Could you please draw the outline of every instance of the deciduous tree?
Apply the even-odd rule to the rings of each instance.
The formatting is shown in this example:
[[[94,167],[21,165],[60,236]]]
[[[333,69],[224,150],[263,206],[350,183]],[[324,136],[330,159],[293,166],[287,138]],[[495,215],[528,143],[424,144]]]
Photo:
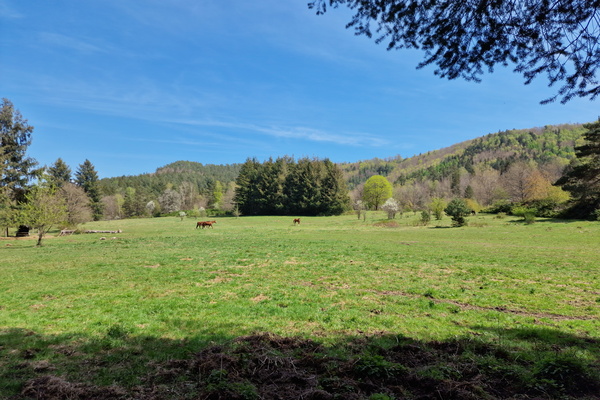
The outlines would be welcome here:
[[[90,205],[90,199],[82,188],[66,181],[57,191],[57,194],[63,197],[67,214],[66,219],[66,223],[70,226],[75,226],[78,224],[87,222],[93,219],[92,216],[92,211]]]
[[[54,188],[50,187],[36,186],[29,191],[25,197],[25,201],[22,205],[19,221],[21,224],[26,225],[38,230],[38,237],[37,246],[41,246],[43,237],[47,234],[47,232],[58,224],[64,222],[67,218],[67,210],[64,198],[58,194]]]
[[[396,215],[400,210],[400,206],[398,202],[394,198],[390,197],[390,198],[386,200],[384,204],[380,208],[388,214],[388,219],[394,219]]]
[[[442,198],[433,198],[429,206],[430,209],[434,215],[436,219],[436,220],[440,220],[443,218],[444,210],[447,206],[447,202]]]
[[[368,179],[365,183],[363,191],[363,200],[371,207],[377,210],[379,206],[383,204],[386,200],[392,197],[392,186],[390,182],[384,177],[380,175],[374,175]]]

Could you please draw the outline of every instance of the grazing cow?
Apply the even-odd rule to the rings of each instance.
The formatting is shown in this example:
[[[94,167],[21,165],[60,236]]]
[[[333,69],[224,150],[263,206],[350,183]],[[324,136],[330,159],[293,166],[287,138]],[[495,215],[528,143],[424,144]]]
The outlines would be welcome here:
[[[299,226],[300,222],[300,218],[297,218],[293,220],[293,223],[294,225],[298,224]]]

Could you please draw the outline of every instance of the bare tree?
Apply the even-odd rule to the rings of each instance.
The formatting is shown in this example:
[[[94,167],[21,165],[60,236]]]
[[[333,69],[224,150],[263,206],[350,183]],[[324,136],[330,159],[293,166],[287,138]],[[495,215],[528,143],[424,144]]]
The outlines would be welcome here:
[[[500,172],[490,167],[486,167],[478,170],[471,178],[471,186],[473,189],[475,199],[481,204],[485,206],[492,204],[494,201],[498,200],[500,183]]]
[[[90,206],[90,200],[85,191],[80,187],[71,183],[63,183],[58,193],[64,198],[67,212],[67,222],[69,226],[74,226],[78,224],[90,221],[93,219],[92,210]]]
[[[503,186],[505,187],[513,202],[522,202],[526,200],[528,195],[528,184],[529,178],[535,169],[532,165],[524,162],[517,162],[510,166],[507,172],[502,175]]]

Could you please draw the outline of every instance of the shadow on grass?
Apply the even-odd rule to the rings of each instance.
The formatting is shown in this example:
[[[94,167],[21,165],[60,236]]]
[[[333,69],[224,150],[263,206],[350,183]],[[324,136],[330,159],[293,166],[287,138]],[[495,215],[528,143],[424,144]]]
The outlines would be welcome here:
[[[235,328],[222,326],[221,332],[178,340],[132,335],[118,324],[108,328],[105,334],[97,337],[83,337],[74,335],[48,336],[21,329],[0,330],[0,398],[16,400],[33,399],[356,399],[488,399],[529,398],[600,399],[600,347],[598,341],[546,328],[529,328],[493,329],[478,326],[471,329],[492,333],[493,341],[484,341],[476,335],[445,341],[426,342],[391,334],[368,336],[347,336],[328,346],[312,340],[281,337],[265,333],[236,338],[226,334]]]

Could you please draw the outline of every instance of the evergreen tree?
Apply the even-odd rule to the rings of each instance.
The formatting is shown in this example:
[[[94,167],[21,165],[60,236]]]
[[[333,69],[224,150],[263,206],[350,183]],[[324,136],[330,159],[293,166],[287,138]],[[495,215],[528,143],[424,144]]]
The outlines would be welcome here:
[[[348,6],[354,13],[347,27],[353,27],[356,34],[372,37],[378,43],[387,42],[387,49],[422,49],[426,54],[419,67],[436,64],[435,74],[450,79],[462,78],[478,82],[485,71],[492,72],[497,65],[513,64],[516,72],[523,74],[526,84],[539,76],[547,76],[549,86],[561,83],[556,95],[545,101],[552,101],[561,95],[563,103],[574,97],[589,97],[593,99],[600,94],[600,86],[597,78],[600,65],[600,53],[597,47],[600,37],[597,20],[599,4],[597,0],[496,0],[492,1],[418,0],[311,0],[308,4],[320,14],[326,12],[327,7]]]
[[[71,176],[71,170],[67,164],[59,157],[56,162],[46,170],[49,176],[49,182],[53,185],[57,187],[62,187],[66,183],[70,182]]]
[[[471,213],[471,210],[463,199],[456,198],[450,201],[444,210],[447,215],[451,216],[453,222],[453,226],[460,227],[466,225],[466,221],[465,217]]]
[[[471,199],[475,198],[474,197],[474,191],[471,185],[469,185],[465,188],[464,197],[464,198]]]
[[[257,215],[260,210],[259,197],[257,191],[257,187],[258,179],[261,167],[259,162],[255,158],[251,159],[249,157],[241,167],[240,172],[236,181],[236,187],[234,201],[237,205],[240,212],[245,215]]]
[[[239,211],[246,215],[329,215],[340,214],[349,207],[349,200],[348,191],[341,170],[329,160],[321,161],[304,158],[296,162],[288,156],[274,160],[270,159],[262,164],[254,159],[248,159],[242,167],[236,182],[236,187],[234,200]]]
[[[279,158],[275,161],[270,159],[262,164],[257,185],[257,192],[259,197],[258,201],[260,205],[260,213],[270,215],[279,215],[284,213],[285,203],[283,189],[285,178],[287,174],[288,163],[292,160],[284,156],[284,158]]]
[[[122,208],[125,217],[129,218],[134,217],[143,217],[149,215],[148,209],[146,206],[148,202],[147,194],[141,189],[137,189],[129,187],[126,191]],[[172,190],[170,191],[178,197],[180,203],[180,196],[178,192]]]
[[[12,102],[5,98],[0,101],[0,190],[4,196],[10,199],[22,200],[28,182],[41,171],[34,169],[37,164],[35,160],[26,156],[26,151],[31,142],[31,137],[34,127],[29,125],[27,120],[23,118],[20,112],[14,108]]]
[[[286,197],[286,203],[289,214],[304,215],[317,215],[321,208],[319,165],[315,163],[307,158],[303,158],[296,163],[290,171],[285,181],[284,190]]]
[[[338,215],[350,208],[350,199],[348,194],[348,190],[342,171],[332,162],[327,159],[323,161],[325,171],[325,175],[323,178],[321,186],[321,202],[322,206],[321,214],[328,215]]]
[[[92,163],[87,158],[82,165],[80,164],[75,174],[76,184],[83,188],[90,199],[94,220],[99,220],[102,215],[102,206],[97,173]]]
[[[564,176],[557,181],[556,185],[561,185],[563,189],[570,192],[573,198],[572,204],[567,213],[570,217],[586,218],[595,217],[596,210],[600,209],[600,119],[596,122],[583,125],[587,130],[584,134],[585,144],[575,148],[577,158],[567,171]]]

